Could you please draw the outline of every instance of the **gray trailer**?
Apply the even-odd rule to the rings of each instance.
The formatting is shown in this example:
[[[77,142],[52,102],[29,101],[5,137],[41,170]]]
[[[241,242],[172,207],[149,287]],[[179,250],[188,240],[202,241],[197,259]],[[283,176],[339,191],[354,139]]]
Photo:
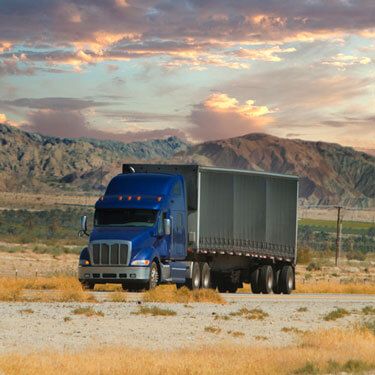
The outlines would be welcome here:
[[[185,285],[192,287],[218,287],[220,292],[234,292],[245,282],[250,283],[253,293],[290,293],[295,287],[295,265],[297,253],[297,226],[298,180],[295,176],[253,171],[206,167],[195,165],[170,165],[132,164],[133,171],[137,173],[167,174],[182,175],[185,184],[187,215],[187,249],[185,261],[187,266]],[[124,165],[122,173],[128,173],[129,165]]]

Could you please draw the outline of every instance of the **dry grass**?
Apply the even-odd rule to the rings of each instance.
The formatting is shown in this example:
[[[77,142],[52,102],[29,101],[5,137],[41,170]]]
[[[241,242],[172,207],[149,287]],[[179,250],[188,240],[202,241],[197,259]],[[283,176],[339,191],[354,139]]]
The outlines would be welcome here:
[[[71,301],[94,302],[95,298],[89,293],[82,291],[81,285],[77,279],[73,277],[68,277],[63,276],[59,277],[39,278],[0,278],[0,301],[22,301],[45,302],[69,302]]]
[[[288,333],[301,334],[306,332],[295,327],[284,327],[280,330],[285,333]]]
[[[116,373],[137,374],[204,374],[208,375],[234,373],[242,374],[246,373],[259,374],[290,374],[295,373],[306,374],[308,369],[314,369],[315,373],[336,373],[335,369],[351,373],[365,369],[369,371],[375,369],[375,335],[365,330],[340,331],[339,329],[302,334],[300,344],[277,348],[258,346],[219,345],[173,350],[150,350],[117,346],[86,350],[84,353],[40,352],[32,354],[9,354],[0,356],[0,370],[9,375],[19,374],[42,375],[53,373],[57,375],[64,374],[112,374]]]
[[[314,283],[310,282],[308,283],[297,283],[296,293],[330,293],[353,294],[375,294],[375,284],[353,283],[342,283],[331,281],[319,281]]]
[[[267,313],[262,310],[258,308],[250,309],[250,310],[245,307],[242,308],[235,312],[230,313],[231,316],[239,316],[252,320],[263,320],[270,315]]]
[[[161,316],[174,316],[178,314],[173,310],[160,308],[156,306],[149,307],[147,306],[140,306],[138,310],[139,311],[137,311],[131,314],[138,315],[142,315]]]
[[[104,313],[96,310],[91,307],[80,307],[73,310],[72,313],[76,315],[83,315],[89,317],[97,316],[102,317],[104,316]]]
[[[143,298],[144,302],[156,302],[179,303],[206,302],[209,303],[224,304],[226,303],[222,296],[217,292],[211,289],[201,289],[192,291],[185,287],[177,289],[173,286],[165,285],[167,286],[159,286],[156,288],[145,292]]]

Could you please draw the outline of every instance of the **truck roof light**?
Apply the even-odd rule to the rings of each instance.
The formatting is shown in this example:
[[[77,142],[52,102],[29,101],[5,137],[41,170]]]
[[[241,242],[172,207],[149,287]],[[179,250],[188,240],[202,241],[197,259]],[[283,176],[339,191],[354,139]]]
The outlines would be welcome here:
[[[122,201],[123,200],[123,196],[121,195],[119,195],[118,198],[119,201]]]
[[[157,202],[160,202],[162,199],[161,195],[160,197],[159,195],[156,199]]]
[[[127,196],[127,200],[130,201],[132,200],[132,196]]]
[[[141,199],[141,196],[137,196],[136,199],[138,201],[142,200]]]

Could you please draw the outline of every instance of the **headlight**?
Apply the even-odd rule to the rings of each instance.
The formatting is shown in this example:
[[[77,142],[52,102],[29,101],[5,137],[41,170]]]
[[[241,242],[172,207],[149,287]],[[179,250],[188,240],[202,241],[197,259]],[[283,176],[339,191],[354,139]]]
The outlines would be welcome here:
[[[132,266],[148,266],[150,263],[150,261],[148,260],[133,260],[131,263]]]

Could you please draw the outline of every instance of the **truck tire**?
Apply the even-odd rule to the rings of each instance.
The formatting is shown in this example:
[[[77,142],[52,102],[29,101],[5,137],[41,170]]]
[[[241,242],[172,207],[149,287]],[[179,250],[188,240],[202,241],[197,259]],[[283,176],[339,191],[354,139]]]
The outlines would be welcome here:
[[[206,289],[211,288],[211,270],[208,264],[209,263],[203,263],[201,269],[201,288]]]
[[[217,283],[219,292],[221,293],[225,293],[227,292],[232,293],[236,293],[238,286],[237,284],[231,281],[229,277],[220,277]]]
[[[281,294],[280,282],[280,278],[281,270],[279,267],[273,267],[274,278],[273,291],[274,294]]]
[[[272,291],[274,282],[273,271],[272,267],[269,265],[264,265],[260,268],[259,281],[259,285],[262,293],[265,294],[270,294]]]
[[[81,284],[83,289],[86,290],[93,290],[95,286],[95,283],[89,282],[82,282]]]
[[[150,268],[150,272],[149,279],[146,284],[144,289],[146,290],[150,290],[155,288],[157,285],[159,281],[159,272],[157,264],[154,262],[153,261]]]
[[[256,294],[260,294],[261,292],[261,290],[259,284],[259,268],[256,268],[256,269],[250,272],[250,281],[251,289],[252,293]]]
[[[292,266],[286,265],[284,266],[283,266],[280,273],[279,282],[279,287],[281,292],[285,294],[291,294],[291,293],[293,289],[294,278]]]
[[[200,266],[198,262],[193,262],[192,269],[192,278],[186,280],[186,286],[191,290],[195,290],[200,288],[201,282],[201,273]]]

